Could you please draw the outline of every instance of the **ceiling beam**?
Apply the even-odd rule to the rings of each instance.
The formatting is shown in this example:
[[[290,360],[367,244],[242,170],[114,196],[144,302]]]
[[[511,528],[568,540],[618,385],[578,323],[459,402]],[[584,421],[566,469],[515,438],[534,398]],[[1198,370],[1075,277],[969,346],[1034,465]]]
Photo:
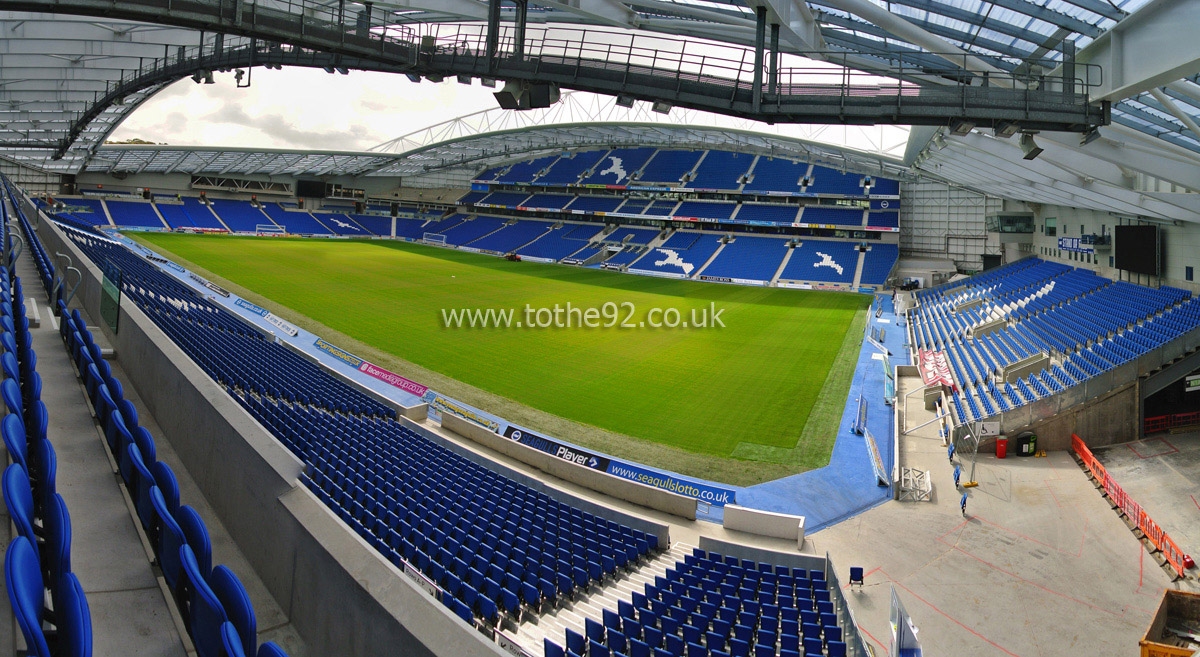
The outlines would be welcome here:
[[[820,27],[806,0],[748,0],[746,4],[751,7],[766,7],[768,11],[768,24],[779,24],[781,41],[785,41],[797,50],[811,52],[824,51],[827,47],[821,34]]]
[[[822,0],[828,5],[849,13],[869,22],[908,42],[927,50],[952,64],[977,73],[1003,73],[999,69],[964,50],[953,45],[880,6],[868,0]],[[1000,79],[993,83],[1002,84]]]
[[[1152,0],[1147,5],[1127,17],[1078,52],[1076,62],[1098,64],[1102,69],[1102,78],[1090,81],[1095,85],[1089,91],[1093,101],[1118,101],[1200,72],[1200,39],[1195,37],[1200,31],[1200,0]]]
[[[537,4],[574,14],[611,26],[631,28],[637,28],[640,19],[638,13],[629,8],[625,3],[618,0],[536,0]]]
[[[1148,91],[1164,108],[1182,122],[1192,133],[1193,137],[1200,138],[1200,128],[1194,118],[1185,112],[1160,88],[1154,88]]]

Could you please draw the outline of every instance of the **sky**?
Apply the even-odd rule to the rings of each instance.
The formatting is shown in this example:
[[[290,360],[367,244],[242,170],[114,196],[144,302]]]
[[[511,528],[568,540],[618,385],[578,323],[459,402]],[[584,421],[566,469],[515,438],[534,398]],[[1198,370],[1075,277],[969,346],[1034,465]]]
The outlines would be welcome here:
[[[259,67],[251,70],[251,88],[237,88],[232,73],[215,73],[213,85],[197,84],[187,77],[158,93],[130,115],[110,136],[111,142],[135,138],[174,145],[361,151],[386,141],[466,114],[498,107],[491,90],[478,84],[463,85],[450,78],[441,83],[415,82],[397,74],[351,71],[347,75],[327,73],[321,69],[295,68],[272,70]],[[907,130],[894,127],[874,128],[753,125],[752,129],[821,141],[830,141],[872,151],[873,141],[902,149]],[[605,120],[645,120],[649,115],[645,108],[629,111],[613,106],[609,98],[574,92],[586,102],[606,105]],[[741,120],[692,111],[691,121],[746,128]],[[682,110],[674,110],[671,119],[679,120]]]
[[[450,81],[437,84],[428,82],[414,83],[400,75],[354,71],[347,75],[326,73],[322,70],[301,68],[272,70],[259,67],[251,71],[251,88],[237,89],[232,73],[215,73],[215,85],[196,84],[189,78],[176,82],[147,101],[119,126],[109,139],[116,141],[135,138],[174,145],[195,145],[326,150],[364,150],[379,143],[462,114],[497,106],[490,89],[477,85],[469,86]]]

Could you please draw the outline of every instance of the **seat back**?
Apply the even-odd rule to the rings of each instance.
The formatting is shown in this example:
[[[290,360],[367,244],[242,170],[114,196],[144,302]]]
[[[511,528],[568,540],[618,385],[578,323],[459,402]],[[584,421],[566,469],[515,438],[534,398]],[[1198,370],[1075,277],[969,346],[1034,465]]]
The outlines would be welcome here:
[[[39,399],[32,402],[29,415],[29,424],[27,428],[27,437],[31,442],[47,438],[48,416],[46,405]]]
[[[10,456],[14,462],[21,465],[24,470],[28,473],[28,444],[24,426],[20,416],[10,411],[0,423],[0,433]]]
[[[149,490],[155,485],[154,479],[144,462],[136,445],[131,444],[126,447],[132,466],[134,479],[133,492],[135,507],[144,530],[150,530],[154,512]]]
[[[155,441],[147,429],[143,426],[135,426],[132,431],[133,441],[138,447],[142,455],[145,462],[150,463],[157,462]],[[123,420],[128,416],[122,413]]]
[[[112,412],[117,409],[115,400],[112,398],[110,390],[107,384],[101,384],[98,389],[97,395],[98,399],[94,410],[107,438],[111,430]]]
[[[186,543],[184,535],[175,519],[171,514],[158,487],[153,486],[150,493],[152,505],[155,512],[153,528],[157,530],[158,540],[154,547],[158,552],[159,563],[165,580],[171,590],[177,590],[182,567],[179,556],[181,547]],[[152,542],[155,537],[151,536]]]
[[[257,657],[288,657],[287,653],[275,643],[270,641],[260,645],[258,650]]]
[[[6,585],[10,603],[30,654],[39,657],[51,657],[51,653],[42,629],[42,622],[44,615],[44,587],[38,557],[30,541],[23,536],[18,536],[11,541],[5,557],[5,573]]]
[[[110,415],[109,424],[111,431],[106,431],[106,437],[109,441],[109,445],[118,463],[118,470],[127,487],[132,488],[135,484],[137,475],[128,450],[128,446],[134,444],[132,435],[128,429],[122,414],[118,411],[112,411]],[[142,455],[144,465],[146,465],[145,456]]]
[[[142,451],[139,444],[139,451],[144,461],[148,465],[153,478],[153,485],[157,485],[161,489],[165,502],[174,515],[179,511],[180,494],[178,483],[173,471],[164,463],[160,461],[154,461]],[[180,523],[182,528],[183,523],[181,519]]]
[[[19,386],[16,380],[11,378],[6,378],[0,385],[0,396],[2,396],[9,413],[17,414],[18,418],[23,417],[23,405],[21,393]]]
[[[34,532],[34,507],[32,493],[29,480],[25,470],[20,464],[15,463],[9,465],[4,472],[0,484],[3,488],[3,497],[11,519],[17,530],[19,535],[25,537],[30,541],[36,555],[36,536]]]
[[[36,465],[35,477],[39,503],[44,509],[50,500],[56,493],[57,455],[49,440],[43,439],[35,441],[32,460]]]
[[[225,565],[218,565],[213,570],[208,582],[225,610],[230,622],[235,627],[242,644],[242,652],[247,655],[255,655],[257,631],[254,609],[244,587],[234,573]]]
[[[45,539],[43,547],[44,559],[49,576],[46,581],[51,582],[59,582],[64,574],[71,572],[71,526],[70,517],[65,503],[60,495],[55,494],[48,501],[43,514],[44,520],[43,524]]]
[[[222,643],[220,626],[228,620],[224,609],[201,573],[194,552],[186,543],[180,549],[180,556],[183,569],[183,578],[188,589],[187,610],[185,621],[199,657],[222,657]]]
[[[206,580],[210,579],[212,571],[211,558],[211,540],[206,527],[201,517],[191,506],[183,505],[176,513],[176,518],[183,533],[187,544],[191,547],[194,553],[199,567]]]
[[[0,369],[7,378],[11,378],[20,381],[20,369],[16,355],[14,346],[13,351],[6,351],[0,358]],[[11,334],[5,333],[5,337]]]
[[[221,627],[222,646],[224,651],[224,657],[246,657],[247,653],[242,648],[242,640],[235,626],[232,622],[225,622]]]
[[[60,593],[58,597],[59,637],[59,653],[64,657],[91,657],[93,640],[90,610],[81,585],[74,573],[64,573],[63,580],[59,583]]]

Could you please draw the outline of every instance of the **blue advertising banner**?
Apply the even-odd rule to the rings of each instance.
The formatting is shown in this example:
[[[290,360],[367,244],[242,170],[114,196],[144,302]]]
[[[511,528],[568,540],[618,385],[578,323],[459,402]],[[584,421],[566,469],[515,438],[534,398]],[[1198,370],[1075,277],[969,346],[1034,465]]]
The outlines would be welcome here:
[[[613,475],[700,500],[714,506],[723,506],[736,503],[734,490],[678,478],[668,474],[650,470],[623,462],[611,461],[607,471]]]
[[[270,313],[265,309],[241,298],[235,299],[235,304],[240,307],[261,316],[265,317]]]
[[[735,503],[735,490],[682,479],[669,474],[650,470],[578,448],[509,424],[501,434],[505,437],[558,458],[629,480],[697,499],[714,506],[722,506]]]
[[[332,356],[343,362],[348,364],[357,369],[364,363],[363,359],[353,355],[338,347],[320,338],[313,343],[315,348]]]
[[[1071,252],[1084,253],[1093,253],[1094,249],[1089,240],[1085,240],[1080,238],[1060,237],[1058,241],[1059,243],[1059,249]]]

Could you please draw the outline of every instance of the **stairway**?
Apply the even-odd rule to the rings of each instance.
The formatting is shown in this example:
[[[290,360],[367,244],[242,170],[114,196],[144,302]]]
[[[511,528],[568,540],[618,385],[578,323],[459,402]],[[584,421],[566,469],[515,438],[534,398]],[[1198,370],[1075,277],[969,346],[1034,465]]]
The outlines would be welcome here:
[[[859,286],[860,282],[866,255],[865,251],[858,252],[858,257],[854,276],[852,280],[852,289],[856,290]]]
[[[159,220],[167,230],[171,230],[172,228],[167,222],[163,216],[158,208],[156,203],[152,202],[150,204],[156,215]]]
[[[214,207],[210,204],[203,204],[207,209],[217,220],[225,229],[231,233],[233,232],[216,211]]]
[[[584,618],[589,618],[601,623],[603,610],[617,611],[619,601],[631,601],[633,592],[642,593],[647,583],[653,583],[656,576],[664,576],[667,569],[673,567],[693,552],[693,546],[675,543],[671,548],[634,570],[620,573],[600,586],[593,584],[587,592],[577,595],[575,600],[566,602],[556,609],[532,618],[525,619],[517,628],[513,636],[516,642],[534,657],[544,657],[544,639],[548,638],[560,646],[565,644],[565,629],[571,629],[581,635],[585,635]]]
[[[704,271],[720,254],[729,242],[723,242],[708,260],[701,266],[695,272],[690,278],[698,280],[700,276]]]
[[[101,199],[101,206],[109,226],[115,227],[116,225],[108,208],[107,203],[104,199]]]
[[[768,286],[775,286],[795,251],[798,245],[788,248],[788,249],[778,268],[768,284]]]

